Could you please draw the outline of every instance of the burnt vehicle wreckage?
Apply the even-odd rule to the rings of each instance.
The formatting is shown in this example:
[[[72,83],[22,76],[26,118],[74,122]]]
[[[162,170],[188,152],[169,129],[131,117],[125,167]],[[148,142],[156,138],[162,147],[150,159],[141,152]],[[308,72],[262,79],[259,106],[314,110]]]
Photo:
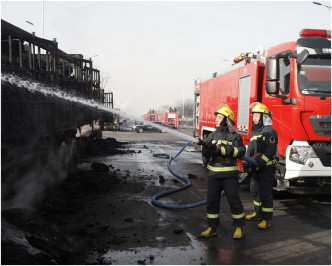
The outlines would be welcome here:
[[[9,191],[6,186],[7,176],[6,171],[25,161],[36,160],[36,156],[43,158],[52,151],[60,155],[72,151],[72,158],[58,158],[63,163],[62,167],[70,167],[70,164],[75,164],[75,151],[78,147],[74,136],[86,125],[91,125],[89,136],[100,138],[101,134],[99,124],[103,114],[99,110],[74,102],[62,101],[57,98],[41,93],[32,93],[26,88],[14,83],[6,82],[6,75],[14,75],[35,85],[46,86],[60,92],[64,92],[88,100],[93,100],[100,103],[103,101],[103,91],[100,87],[100,72],[92,67],[92,61],[84,59],[82,55],[67,54],[58,48],[56,40],[51,41],[37,37],[7,22],[1,20],[1,35],[2,49],[1,53],[2,73],[2,102],[1,111],[2,126],[1,130],[2,138],[2,197]],[[15,179],[8,183],[16,182]]]
[[[52,41],[38,37],[19,28],[1,19],[1,64],[2,68],[1,91],[1,152],[2,156],[1,163],[2,186],[1,190],[2,214],[6,211],[16,208],[25,208],[38,204],[48,192],[59,184],[67,174],[76,170],[79,155],[86,147],[92,139],[100,139],[104,121],[112,121],[113,115],[95,106],[84,105],[81,101],[72,101],[64,100],[59,97],[53,97],[51,93],[43,93],[41,89],[45,88],[59,94],[66,94],[72,97],[100,104],[104,103],[105,96],[104,91],[100,86],[100,71],[94,68],[92,60],[84,59],[82,54],[68,54],[59,49],[56,39]],[[6,222],[2,222],[2,236],[4,228]]]

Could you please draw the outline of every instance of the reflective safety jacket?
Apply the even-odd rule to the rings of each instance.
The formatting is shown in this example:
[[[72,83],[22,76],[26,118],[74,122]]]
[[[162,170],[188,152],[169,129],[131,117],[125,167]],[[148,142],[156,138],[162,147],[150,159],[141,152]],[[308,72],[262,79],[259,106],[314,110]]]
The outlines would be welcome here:
[[[258,164],[260,168],[276,164],[275,163],[275,157],[277,150],[278,139],[278,135],[276,131],[272,127],[268,126],[263,126],[256,130],[253,130],[250,137],[250,141],[246,152],[246,156],[254,157]]]
[[[238,173],[237,163],[236,159],[242,157],[245,153],[245,148],[242,138],[236,131],[230,132],[227,126],[223,127],[219,127],[215,132],[213,132],[207,137],[206,142],[210,144],[209,147],[203,147],[202,152],[204,157],[208,158],[208,163],[207,168],[211,171],[219,174],[214,176],[220,178],[233,176]],[[214,144],[220,147],[219,151],[216,151]],[[231,154],[226,154],[226,150],[232,150]],[[227,146],[233,147],[231,149],[227,149]]]

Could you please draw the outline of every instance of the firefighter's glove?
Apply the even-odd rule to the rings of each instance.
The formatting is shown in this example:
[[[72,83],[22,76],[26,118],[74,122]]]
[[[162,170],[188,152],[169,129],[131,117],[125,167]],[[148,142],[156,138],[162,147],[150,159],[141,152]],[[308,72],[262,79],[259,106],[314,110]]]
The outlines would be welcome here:
[[[234,153],[234,147],[230,145],[226,145],[228,146],[225,146],[226,153],[226,157],[233,157]]]
[[[255,167],[255,170],[257,170],[261,168],[264,168],[266,165],[265,161],[261,158],[259,157],[255,157],[257,158],[254,158],[257,164],[258,165],[253,167]]]
[[[213,155],[220,155],[220,146],[221,145],[214,143],[209,145],[209,149]]]
[[[223,157],[232,157],[234,153],[234,147],[233,147],[229,145],[225,145],[221,144],[219,148],[218,153]]]
[[[251,167],[252,167],[252,164],[249,163],[245,161],[243,163],[243,169],[245,177],[251,177],[253,170]]]
[[[199,138],[198,137],[198,141],[197,145],[208,146],[208,143]]]
[[[215,157],[216,156],[220,155],[221,154],[217,152],[220,151],[220,145],[216,143],[218,142],[215,140],[211,140],[208,145],[208,148],[211,153],[211,155]]]

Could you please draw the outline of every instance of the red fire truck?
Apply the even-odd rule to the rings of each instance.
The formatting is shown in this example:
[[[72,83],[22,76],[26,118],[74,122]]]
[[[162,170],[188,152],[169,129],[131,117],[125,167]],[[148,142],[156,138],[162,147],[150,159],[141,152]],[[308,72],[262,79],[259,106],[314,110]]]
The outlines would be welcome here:
[[[261,49],[254,54],[246,53],[233,60],[234,64],[231,69],[220,75],[214,73],[212,78],[205,81],[195,82],[194,137],[205,139],[207,135],[215,130],[214,125],[215,120],[214,113],[218,105],[223,102],[227,103],[234,112],[237,131],[241,134],[246,146],[250,139],[252,117],[250,115],[249,105],[253,102],[258,101],[266,105],[270,110],[273,122],[272,127],[278,132],[279,138],[277,158],[277,167],[275,190],[286,190],[292,193],[306,194],[322,194],[330,193],[331,185],[331,40],[331,31],[304,29],[300,32],[300,38],[296,41],[280,44],[267,50]]]
[[[174,128],[178,128],[179,126],[179,113],[177,112],[165,112],[158,116],[158,120],[164,123],[165,124],[170,126]]]
[[[153,111],[154,112],[149,112],[145,114],[144,113],[143,119],[147,121],[159,121],[158,118],[158,113]]]

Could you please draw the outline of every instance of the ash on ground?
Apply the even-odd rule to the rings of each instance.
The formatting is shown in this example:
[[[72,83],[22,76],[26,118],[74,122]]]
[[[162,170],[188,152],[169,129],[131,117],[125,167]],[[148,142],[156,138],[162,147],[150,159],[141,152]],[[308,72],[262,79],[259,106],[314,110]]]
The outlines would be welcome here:
[[[104,248],[114,245],[118,246],[127,241],[127,236],[119,235],[113,223],[108,222],[115,220],[119,207],[112,204],[115,190],[120,190],[126,185],[127,181],[122,181],[120,169],[114,170],[111,166],[90,162],[86,162],[78,166],[78,170],[73,174],[68,175],[66,179],[49,191],[36,206],[29,208],[13,208],[7,209],[2,205],[1,248],[2,264],[85,264],[82,254],[94,247],[97,253],[102,253]],[[128,143],[119,142],[111,138],[101,140],[96,140],[88,144],[86,154],[103,155],[109,155],[135,153],[135,151],[127,148]],[[137,217],[125,217],[120,223],[135,224]],[[96,260],[90,263],[103,263],[99,257],[95,256]],[[142,190],[141,186],[134,186],[134,190]],[[140,236],[132,236],[138,241]],[[133,230],[129,231],[134,234]]]

